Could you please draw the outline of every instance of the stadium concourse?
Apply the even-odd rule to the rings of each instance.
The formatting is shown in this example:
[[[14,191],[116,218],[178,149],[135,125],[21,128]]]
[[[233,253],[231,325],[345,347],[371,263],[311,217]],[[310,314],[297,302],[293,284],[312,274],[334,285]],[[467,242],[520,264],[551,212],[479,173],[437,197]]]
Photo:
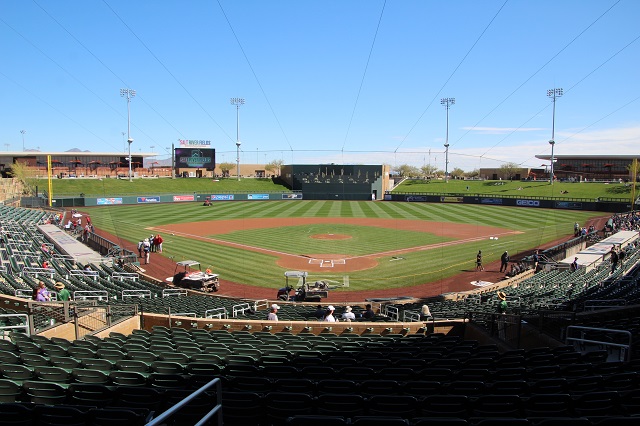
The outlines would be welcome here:
[[[457,275],[432,282],[406,288],[383,288],[374,290],[339,292],[329,292],[329,297],[325,300],[331,303],[361,301],[373,298],[389,298],[401,296],[409,296],[417,298],[433,297],[445,293],[465,291],[475,288],[474,282],[495,283],[505,279],[505,274],[500,272],[500,260],[484,265],[485,271],[475,271],[475,253],[469,253],[469,268]],[[281,283],[275,283],[273,288],[257,287],[229,281],[221,277],[221,283],[220,290],[215,294],[233,297],[259,299],[274,299],[277,287]],[[162,281],[175,273],[175,261],[167,257],[154,255],[150,264],[142,265],[148,275]],[[97,234],[111,241],[117,242],[120,246],[134,252],[138,252],[135,244],[122,239],[101,229],[95,229]],[[585,226],[593,226],[597,229],[603,229],[609,217],[592,218]],[[538,246],[539,251],[565,242],[568,238],[563,238]],[[518,259],[532,254],[534,250],[519,254]]]

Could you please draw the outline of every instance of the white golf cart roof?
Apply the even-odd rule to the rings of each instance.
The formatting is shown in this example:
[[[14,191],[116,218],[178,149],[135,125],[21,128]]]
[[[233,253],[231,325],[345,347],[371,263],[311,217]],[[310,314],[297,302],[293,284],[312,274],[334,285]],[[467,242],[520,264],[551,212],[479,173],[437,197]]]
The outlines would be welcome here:
[[[308,275],[309,274],[305,271],[286,271],[284,274],[285,277],[290,278],[288,277],[294,278],[307,277]]]
[[[185,261],[180,261],[175,264],[178,266],[193,267],[201,265],[200,264],[200,263],[196,261],[190,260],[183,260]]]

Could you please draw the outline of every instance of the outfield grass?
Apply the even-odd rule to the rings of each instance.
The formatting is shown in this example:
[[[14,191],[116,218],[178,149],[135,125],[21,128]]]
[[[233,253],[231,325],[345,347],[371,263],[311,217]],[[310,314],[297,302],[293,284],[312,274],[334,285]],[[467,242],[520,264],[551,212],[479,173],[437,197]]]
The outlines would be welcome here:
[[[379,264],[376,268],[349,274],[350,288],[343,290],[364,290],[385,287],[408,287],[452,276],[466,270],[473,270],[476,252],[482,249],[485,263],[497,260],[505,249],[514,254],[572,234],[575,221],[582,223],[599,213],[496,206],[357,201],[308,201],[231,202],[217,202],[211,207],[203,207],[198,203],[192,203],[96,207],[87,209],[95,225],[123,239],[134,243],[150,234],[149,226],[161,227],[168,224],[218,220],[301,217],[380,218],[400,220],[422,220],[471,224],[479,227],[485,225],[510,229],[522,233],[494,240],[486,240],[402,254],[403,260],[394,260],[389,256],[378,259]],[[335,240],[321,241],[308,238],[307,228],[297,226],[225,233],[215,237],[295,254],[302,254],[326,252],[346,254],[342,252],[367,253],[394,250],[443,241],[436,228],[433,234],[391,230],[365,226],[340,224],[330,228],[313,224],[320,234],[328,228],[335,233],[347,233],[353,236],[352,240]],[[210,266],[224,279],[263,287],[276,288],[282,285],[284,269],[275,264],[276,256],[247,251],[182,237],[164,234],[164,255],[176,261],[191,259],[197,260],[205,267]],[[341,279],[328,273],[312,275],[311,279]]]
[[[604,183],[588,182],[578,183],[556,182],[551,186],[548,181],[473,181],[451,180],[448,183],[442,180],[427,181],[423,180],[406,180],[395,188],[393,192],[426,193],[491,194],[498,195],[551,197],[574,198],[584,198],[592,200],[599,198],[617,198],[630,199],[632,187],[617,183]]]

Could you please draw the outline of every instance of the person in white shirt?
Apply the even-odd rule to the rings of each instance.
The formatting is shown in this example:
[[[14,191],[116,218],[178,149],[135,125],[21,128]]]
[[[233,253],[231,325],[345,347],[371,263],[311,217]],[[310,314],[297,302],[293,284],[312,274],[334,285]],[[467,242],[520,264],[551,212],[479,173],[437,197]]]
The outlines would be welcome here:
[[[271,307],[270,312],[267,317],[267,320],[274,321],[278,321],[277,312],[280,307],[276,304],[273,304]]]
[[[355,320],[355,315],[352,311],[352,310],[351,306],[347,306],[345,307],[345,311],[342,315],[342,319],[345,320],[350,321]]]
[[[334,316],[333,315],[334,310],[335,312],[335,308],[331,305],[329,305],[325,314],[324,321],[327,322],[336,322],[336,320]]]

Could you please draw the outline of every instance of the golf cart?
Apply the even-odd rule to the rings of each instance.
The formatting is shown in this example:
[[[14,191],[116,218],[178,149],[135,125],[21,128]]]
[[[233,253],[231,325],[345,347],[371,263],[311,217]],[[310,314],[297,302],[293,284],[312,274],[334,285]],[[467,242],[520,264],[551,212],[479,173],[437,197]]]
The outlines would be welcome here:
[[[284,288],[279,288],[277,295],[277,300],[290,301],[288,300],[295,301],[318,302],[323,298],[328,298],[328,284],[323,281],[317,281],[312,288],[310,287],[306,280],[308,273],[305,271],[286,271],[284,274],[286,283]],[[295,289],[295,294],[291,297],[290,292]],[[289,279],[293,280],[298,280],[294,283],[290,283]]]
[[[177,261],[172,282],[175,286],[192,290],[207,292],[214,292],[218,291],[219,285],[219,281],[218,274],[213,274],[208,270],[203,273],[199,262],[191,260],[186,260],[178,262]]]

